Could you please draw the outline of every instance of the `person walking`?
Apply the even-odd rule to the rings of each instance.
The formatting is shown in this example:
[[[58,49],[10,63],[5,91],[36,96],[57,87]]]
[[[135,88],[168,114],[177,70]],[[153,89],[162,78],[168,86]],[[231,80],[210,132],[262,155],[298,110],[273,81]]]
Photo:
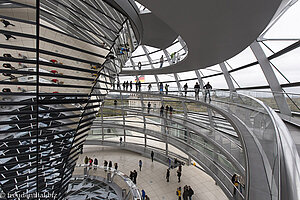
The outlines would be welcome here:
[[[185,96],[186,98],[187,94],[187,91],[188,87],[187,83],[186,83],[183,88],[184,88]]]
[[[192,196],[194,195],[194,192],[190,186],[188,186],[188,196],[189,200],[192,200]]]
[[[152,86],[150,82],[148,85],[148,91],[151,92],[151,90]]]
[[[195,93],[195,100],[199,100],[200,84],[199,86],[198,82],[197,81],[194,87]]]
[[[142,66],[141,62],[138,62],[138,69],[141,70],[141,66]]]
[[[166,176],[167,182],[169,182],[170,174],[170,170],[168,168],[167,171]]]
[[[5,28],[9,26],[9,25],[14,26],[16,25],[10,23],[9,21],[2,19],[0,21],[3,23]]]
[[[151,108],[151,103],[149,101],[147,107],[148,108],[147,111],[149,115]]]
[[[164,108],[163,104],[160,109],[160,116],[163,117]]]
[[[114,100],[114,107],[117,107],[117,100]]]
[[[112,166],[112,161],[109,161],[108,167],[111,168]]]
[[[166,95],[168,95],[168,91],[169,85],[167,83],[165,86]]]
[[[122,145],[122,142],[123,138],[121,136],[119,140],[120,140],[120,145]]]
[[[179,200],[181,200],[181,187],[177,188],[176,195],[177,193],[178,199]]]
[[[160,68],[162,68],[164,60],[163,54],[160,58]]]
[[[146,194],[144,190],[142,188],[142,200],[146,200],[145,199]]]
[[[155,152],[151,151],[151,157],[152,163],[154,158],[154,153]]]
[[[142,166],[142,160],[139,160],[139,168],[141,172]]]
[[[129,86],[131,92],[132,90],[132,81],[130,81]]]
[[[161,81],[159,85],[159,90],[160,92],[158,93],[162,94],[163,92],[163,83]]]
[[[180,181],[181,176],[181,171],[179,170],[177,170],[178,184],[181,180]]]
[[[211,98],[210,91],[212,88],[212,87],[209,82],[203,87],[205,90],[205,97],[204,99],[205,103],[208,95],[209,98],[209,104],[211,102]]]
[[[116,162],[114,165],[115,170],[118,170],[118,164]]]

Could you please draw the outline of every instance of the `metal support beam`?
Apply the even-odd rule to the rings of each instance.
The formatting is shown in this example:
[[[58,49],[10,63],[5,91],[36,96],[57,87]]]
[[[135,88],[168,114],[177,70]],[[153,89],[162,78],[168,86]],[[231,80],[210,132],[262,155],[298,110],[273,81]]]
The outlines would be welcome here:
[[[141,46],[144,51],[144,53],[145,53],[148,60],[150,64],[152,70],[153,68],[154,70],[153,62],[150,56],[149,57],[149,52],[147,48],[143,45],[141,45]],[[160,82],[157,75],[155,73],[154,76],[157,83],[157,87],[159,90],[159,82]]]
[[[235,90],[235,88],[232,80],[230,74],[229,74],[226,66],[224,62],[223,62],[219,64],[224,76],[228,87],[230,91],[230,92],[234,92]]]
[[[258,61],[269,85],[272,92],[277,105],[281,113],[287,115],[291,116],[291,111],[288,105],[282,89],[269,61],[265,54],[263,50],[257,41],[254,41],[250,46],[251,49]]]
[[[204,93],[203,87],[204,85],[200,72],[197,70],[195,70],[196,75],[198,79],[199,84],[202,90],[202,92],[203,98],[205,94]],[[209,117],[211,127],[214,127],[214,123],[211,109],[207,108],[208,115],[208,119]]]
[[[181,86],[180,81],[179,83],[179,78],[177,73],[173,73],[175,79],[178,89],[180,95],[182,95]],[[164,49],[163,51],[165,55],[166,59],[167,58],[169,65],[170,65],[174,64],[172,63],[170,55],[167,50]]]

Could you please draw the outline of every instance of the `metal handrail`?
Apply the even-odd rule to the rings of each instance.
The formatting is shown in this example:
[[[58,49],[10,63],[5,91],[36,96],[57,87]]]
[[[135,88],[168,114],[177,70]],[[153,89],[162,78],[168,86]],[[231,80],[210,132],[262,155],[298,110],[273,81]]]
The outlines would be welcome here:
[[[110,172],[111,174],[111,178],[113,178],[113,176],[119,176],[127,185],[130,190],[129,192],[130,192],[132,196],[132,200],[141,200],[141,196],[138,188],[137,187],[127,175],[120,171],[115,169],[103,166],[96,165],[80,164],[79,164],[75,166],[77,167],[81,167],[88,168],[88,167],[100,169],[105,171],[106,172]],[[107,178],[105,177],[104,177],[102,178]]]

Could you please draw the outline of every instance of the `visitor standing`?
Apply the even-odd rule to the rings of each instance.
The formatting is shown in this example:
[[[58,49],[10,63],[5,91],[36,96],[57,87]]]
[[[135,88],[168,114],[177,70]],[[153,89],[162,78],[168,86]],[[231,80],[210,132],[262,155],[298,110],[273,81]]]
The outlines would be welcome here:
[[[160,82],[159,87],[160,94],[164,93],[163,92],[163,84],[164,83]]]
[[[163,54],[160,58],[160,68],[162,68],[164,60]]]
[[[165,86],[166,95],[168,95],[168,91],[169,85],[167,83]]]
[[[194,87],[195,93],[195,100],[199,100],[200,84],[199,86],[198,82],[197,81]]]
[[[118,170],[118,164],[116,163],[114,164],[115,170]]]
[[[166,176],[167,182],[169,182],[170,172],[170,170],[168,168],[167,171]]]
[[[145,199],[146,194],[144,190],[142,188],[142,200],[146,200]]]
[[[129,84],[130,90],[131,92],[132,90],[132,82],[131,80]]]
[[[108,167],[111,168],[112,166],[112,161],[109,161]]]
[[[147,112],[148,110],[148,115],[150,113],[151,105],[151,103],[149,101],[147,106],[148,108]]]
[[[188,190],[187,186],[184,186],[184,190],[182,196],[183,196],[183,200],[188,200]]]
[[[209,82],[203,87],[205,90],[205,97],[204,99],[205,103],[208,95],[209,98],[209,104],[211,102],[211,98],[210,91],[212,88],[212,87]]]
[[[179,170],[177,170],[178,184],[181,180],[180,181],[181,176],[181,171]]]
[[[87,155],[84,160],[84,164],[88,164],[89,159],[88,159]]]
[[[164,108],[163,104],[160,109],[160,116],[163,117]]]
[[[154,153],[155,152],[151,151],[151,157],[152,163],[154,158]]]
[[[189,200],[192,200],[192,196],[194,195],[194,192],[190,186],[188,186],[188,194]]]
[[[151,92],[151,90],[152,86],[150,82],[148,85],[148,91]]]
[[[185,96],[186,98],[187,94],[187,91],[188,87],[187,83],[186,83],[183,88],[184,88]]]
[[[139,168],[141,172],[142,166],[142,160],[139,160]]]
[[[181,187],[177,188],[176,195],[177,193],[178,199],[179,200],[181,200]]]
[[[134,170],[133,173],[133,183],[136,184],[136,182],[138,174],[136,170]]]
[[[94,160],[94,168],[96,171],[98,164],[98,159],[96,157]]]
[[[138,69],[141,70],[141,66],[142,66],[141,62],[138,62]]]

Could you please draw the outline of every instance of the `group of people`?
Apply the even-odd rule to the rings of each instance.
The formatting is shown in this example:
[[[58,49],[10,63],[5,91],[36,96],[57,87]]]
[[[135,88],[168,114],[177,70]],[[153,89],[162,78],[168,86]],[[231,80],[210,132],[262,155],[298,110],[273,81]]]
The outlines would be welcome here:
[[[164,88],[162,81],[161,83],[160,81],[159,86],[159,93],[162,94],[163,94],[163,89],[165,89],[166,96],[167,94],[168,96],[169,89],[169,85],[167,84],[166,83]]]
[[[243,177],[237,174],[235,174],[233,175],[231,180],[234,185],[234,187],[233,194],[236,195],[236,189],[239,189],[241,194],[244,187],[245,188],[244,180]]]
[[[170,116],[171,117],[172,117],[173,111],[173,107],[168,105],[167,104],[165,108],[163,104],[160,109],[160,116],[163,117],[164,111],[165,109],[165,116],[167,117],[169,112]]]
[[[138,174],[136,170],[132,170],[134,171],[130,171],[130,173],[129,177],[133,182],[135,185],[137,182],[137,178]]]
[[[126,91],[132,91],[133,86],[133,82],[132,81],[128,82],[130,81],[124,81],[122,85],[123,86],[123,90]],[[140,80],[138,80],[135,82],[136,92],[140,91],[139,92],[141,91],[141,85],[142,85]],[[121,90],[121,88],[120,81],[117,81],[116,85],[113,81],[112,85],[114,90],[117,89],[117,90]]]
[[[88,164],[91,168],[93,165],[95,170],[96,170],[98,165],[99,165],[98,160],[96,157],[94,160],[91,158],[86,156],[84,160],[84,164]],[[105,168],[107,168],[107,167],[111,169],[113,165],[112,161],[109,161],[109,162],[105,160],[104,159],[104,163],[103,163]],[[118,163],[114,163],[114,169],[117,170],[118,170]]]
[[[178,200],[182,200],[181,199],[182,196],[183,200],[192,200],[192,195],[193,197],[194,193],[193,189],[189,186],[185,185],[183,191],[182,191],[181,187],[177,188],[176,195],[178,196]]]
[[[211,101],[211,97],[210,92],[212,89],[212,87],[208,81],[207,84],[203,86],[204,92],[204,99],[205,103],[207,100],[207,96],[210,104]],[[194,86],[195,96],[195,100],[199,100],[200,86],[197,81],[196,84]],[[187,92],[188,87],[187,82],[183,87],[185,96],[186,98],[187,94],[188,90]]]

